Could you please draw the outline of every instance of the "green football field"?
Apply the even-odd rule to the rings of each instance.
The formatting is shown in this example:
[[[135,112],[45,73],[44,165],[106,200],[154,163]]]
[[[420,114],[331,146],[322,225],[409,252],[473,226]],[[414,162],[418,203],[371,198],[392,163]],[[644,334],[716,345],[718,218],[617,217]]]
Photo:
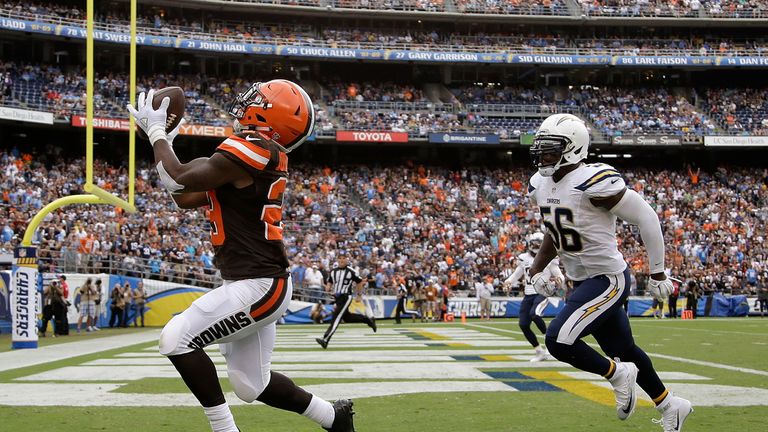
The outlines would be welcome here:
[[[646,397],[632,417],[623,423],[616,418],[611,389],[604,380],[555,361],[529,363],[532,353],[514,320],[470,321],[466,324],[422,323],[381,323],[377,334],[362,325],[342,325],[326,351],[313,342],[325,329],[321,326],[280,326],[272,368],[289,376],[313,393],[328,399],[354,398],[358,432],[395,431],[661,431],[650,419],[659,416]],[[0,335],[0,431],[91,431],[208,431],[207,420],[168,361],[157,353],[158,329],[127,329],[42,339],[38,350],[11,351],[9,335]],[[768,319],[744,318],[687,321],[639,319],[631,321],[638,344],[648,352],[663,380],[674,393],[692,400],[695,410],[685,423],[684,431],[765,431],[768,417]],[[301,416],[260,405],[245,405],[236,399],[227,380],[223,357],[213,348],[209,352],[221,371],[222,383],[241,431],[321,431],[319,427]]]

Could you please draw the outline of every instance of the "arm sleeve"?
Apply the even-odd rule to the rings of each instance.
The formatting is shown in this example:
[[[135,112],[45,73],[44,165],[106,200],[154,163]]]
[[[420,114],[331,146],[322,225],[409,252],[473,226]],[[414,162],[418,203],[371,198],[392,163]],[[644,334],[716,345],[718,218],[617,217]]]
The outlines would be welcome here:
[[[517,283],[524,273],[524,269],[522,265],[518,265],[512,275],[509,276],[505,281],[505,283],[511,283],[509,284]]]
[[[559,266],[559,262],[558,260],[554,260],[549,263],[549,264],[547,268],[551,277],[565,279],[563,274]]]
[[[645,200],[633,190],[627,189],[622,198],[610,211],[621,219],[639,227],[640,233],[648,254],[650,271],[651,274],[664,272],[665,250],[664,241],[659,220],[657,214]]]
[[[359,283],[363,281],[363,280],[357,273],[354,269],[350,268],[349,269],[349,270],[352,274],[352,279],[355,283]]]

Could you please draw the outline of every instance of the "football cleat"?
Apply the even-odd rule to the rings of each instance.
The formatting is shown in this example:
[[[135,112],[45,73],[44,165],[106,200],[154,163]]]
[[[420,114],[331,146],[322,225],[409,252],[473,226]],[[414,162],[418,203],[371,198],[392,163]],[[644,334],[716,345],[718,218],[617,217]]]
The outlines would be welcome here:
[[[662,419],[653,419],[653,422],[659,424],[663,427],[664,432],[678,432],[682,430],[682,426],[688,415],[690,415],[693,411],[691,402],[687,400],[670,394],[663,403],[656,408],[662,415]]]
[[[327,349],[328,343],[329,342],[322,338],[315,338],[316,342],[324,349]]]
[[[636,405],[636,382],[638,371],[636,364],[630,362],[622,363],[617,359],[615,363],[615,371],[613,375],[609,380],[613,388],[616,400],[617,415],[620,420],[627,420],[632,414]]]
[[[353,421],[354,412],[352,408],[354,403],[348,399],[341,399],[334,402],[333,404],[335,415],[333,423],[330,428],[323,428],[327,431],[332,432],[355,432]]]
[[[549,358],[549,356],[546,350],[543,346],[540,345],[535,348],[536,354],[534,357],[530,359],[530,362],[538,362],[546,360],[550,359]]]
[[[372,317],[370,326],[375,333],[377,332],[377,326],[376,319]]]

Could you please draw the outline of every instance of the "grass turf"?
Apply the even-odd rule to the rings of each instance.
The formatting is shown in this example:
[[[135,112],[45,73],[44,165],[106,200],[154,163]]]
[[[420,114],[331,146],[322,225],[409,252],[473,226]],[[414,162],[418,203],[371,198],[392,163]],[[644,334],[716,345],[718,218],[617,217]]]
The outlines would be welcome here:
[[[362,398],[355,401],[357,430],[363,432],[392,431],[483,431],[657,431],[661,429],[649,420],[658,416],[654,408],[640,407],[630,420],[623,422],[617,420],[613,409],[565,392],[470,392],[464,393],[428,393]],[[648,352],[658,370],[687,372],[712,378],[707,384],[768,388],[768,376],[656,357],[652,353],[737,367],[766,371],[765,360],[768,354],[768,320],[748,319],[707,319],[688,321],[637,319],[632,321],[636,342]],[[0,431],[49,430],[60,432],[109,431],[208,431],[207,421],[198,407],[69,407],[63,400],[61,406],[39,407],[0,406]],[[685,432],[732,430],[745,432],[765,430],[766,406],[743,407],[698,407],[685,426]],[[304,417],[263,406],[233,406],[233,412],[242,431],[317,431],[322,430]],[[148,343],[0,373],[0,383],[36,373],[150,347],[155,344]],[[138,394],[187,392],[180,379],[146,378],[128,383],[117,391]],[[514,320],[483,322],[469,320],[471,329],[522,339]],[[335,382],[345,382],[352,386],[365,386],[367,380],[302,378],[295,380],[301,385]],[[77,337],[101,337],[114,332],[102,332],[42,342],[51,343],[75,342]],[[427,328],[443,324],[402,325],[402,328]],[[8,336],[1,335],[0,346],[11,345]],[[313,332],[319,332],[320,327],[297,327]],[[226,380],[221,381],[225,391],[232,389]]]

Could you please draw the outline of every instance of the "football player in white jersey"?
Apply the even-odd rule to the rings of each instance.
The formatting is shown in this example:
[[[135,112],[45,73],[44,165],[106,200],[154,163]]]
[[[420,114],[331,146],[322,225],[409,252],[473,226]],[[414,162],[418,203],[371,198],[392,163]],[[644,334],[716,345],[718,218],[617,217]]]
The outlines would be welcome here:
[[[536,255],[539,251],[544,239],[544,235],[541,231],[530,235],[527,240],[527,251],[517,257],[518,264],[514,272],[504,282],[505,286],[516,286],[521,279],[525,279],[524,297],[520,305],[519,320],[519,325],[529,343],[534,347],[536,355],[530,361],[536,362],[548,359],[549,357],[545,347],[540,345],[538,339],[531,329],[531,322],[535,323],[542,334],[546,334],[546,325],[540,314],[543,313],[544,308],[539,309],[539,305],[543,302],[547,302],[546,297],[538,294],[531,283],[528,271],[533,263]],[[554,278],[558,285],[562,285],[564,279],[557,259],[553,259],[544,270],[544,277],[548,281]]]
[[[674,288],[664,272],[664,243],[658,215],[638,193],[627,188],[622,177],[613,167],[603,164],[585,164],[590,140],[588,129],[582,120],[570,114],[556,114],[547,118],[538,129],[530,151],[533,163],[538,170],[529,181],[528,196],[539,208],[548,233],[528,273],[536,291],[544,295],[553,295],[553,290],[544,271],[554,256],[559,256],[569,277],[574,283],[574,289],[564,307],[550,324],[546,334],[546,346],[552,356],[579,369],[603,376],[612,384],[616,399],[618,417],[624,421],[632,414],[636,403],[635,382],[653,399],[662,417],[661,422],[665,432],[680,432],[686,418],[692,411],[690,401],[671,395],[659,378],[648,356],[634,342],[628,318],[622,311],[622,304],[628,296],[630,275],[624,258],[618,250],[615,232],[617,217],[638,227],[649,258],[650,274],[649,289],[656,298],[666,299]],[[594,336],[607,358],[585,343],[582,338],[590,333]]]

